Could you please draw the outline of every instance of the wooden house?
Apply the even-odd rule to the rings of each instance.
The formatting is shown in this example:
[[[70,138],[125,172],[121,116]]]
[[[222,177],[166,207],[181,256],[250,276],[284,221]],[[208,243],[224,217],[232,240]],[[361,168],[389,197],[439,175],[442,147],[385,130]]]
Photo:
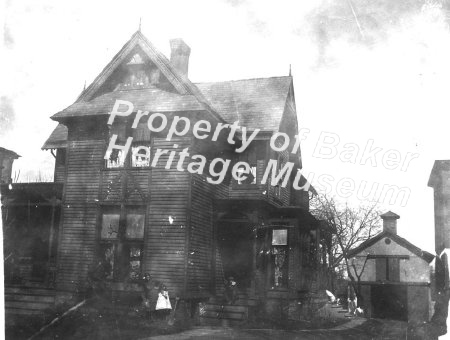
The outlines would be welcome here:
[[[364,306],[369,317],[393,319],[419,323],[429,321],[431,314],[431,269],[430,264],[435,257],[431,254],[418,248],[405,239],[397,235],[397,224],[398,215],[390,211],[380,216],[383,220],[383,231],[377,235],[364,242],[349,253],[353,276],[360,278],[359,284]]]
[[[12,183],[12,177],[11,179],[12,172],[12,168],[14,160],[19,158],[20,156],[13,151],[0,147],[0,183],[3,184],[8,183]]]
[[[262,181],[268,164],[272,158],[280,166],[289,162],[302,169],[302,161],[299,147],[292,153],[298,125],[292,76],[193,84],[188,77],[190,48],[180,39],[172,40],[170,61],[160,53],[138,30],[72,105],[50,117],[59,123],[42,148],[55,152],[55,181],[63,186],[60,223],[58,236],[55,287],[57,301],[85,291],[88,285],[87,274],[99,260],[108,261],[111,269],[106,277],[114,291],[139,291],[139,279],[144,272],[166,285],[172,297],[177,295],[186,301],[201,301],[221,293],[225,276],[234,276],[240,291],[250,297],[268,313],[293,316],[299,313],[300,302],[311,299],[311,292],[321,288],[316,269],[321,265],[321,227],[309,212],[309,196],[313,189],[297,190],[292,186],[298,171],[292,171],[285,186]],[[256,137],[243,153],[235,152],[246,140],[241,128],[232,138],[227,131],[217,137],[198,138],[193,131],[168,139],[168,126],[158,131],[150,131],[148,117],[157,112],[160,121],[187,118],[193,124],[207,119],[212,132],[219,127],[236,122],[250,132],[260,129]],[[231,166],[242,160],[250,165],[247,180],[237,180],[228,173],[218,184],[211,183],[211,173],[220,172],[220,166],[201,172],[185,171],[191,156],[169,168],[174,156],[187,149],[190,155],[202,155],[207,161],[207,169],[216,158],[229,159]],[[132,103],[134,108],[129,115],[115,118],[113,124],[107,124],[117,100]],[[278,152],[270,146],[270,138],[279,131],[291,137],[289,148]],[[129,151],[115,149],[107,153],[113,136],[117,145],[125,145],[133,137]],[[157,150],[166,150],[155,164]],[[143,119],[133,127],[136,115],[142,115]]]

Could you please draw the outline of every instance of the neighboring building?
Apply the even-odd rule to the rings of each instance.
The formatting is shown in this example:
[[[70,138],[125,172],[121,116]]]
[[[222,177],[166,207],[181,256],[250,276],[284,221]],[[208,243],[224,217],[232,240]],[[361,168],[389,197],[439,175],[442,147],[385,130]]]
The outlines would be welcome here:
[[[5,307],[7,311],[7,322],[11,322],[11,313],[16,315],[39,313],[44,309],[52,306],[53,302],[56,265],[57,246],[61,201],[63,185],[55,183],[12,183],[11,172],[13,161],[19,157],[15,152],[0,148],[0,163],[3,167],[0,171],[2,179],[0,186],[1,202],[1,211],[3,238],[3,245],[5,296]],[[28,287],[24,295],[20,292],[22,287]],[[40,287],[37,291],[30,287]],[[34,292],[36,296],[30,297]]]
[[[436,254],[440,255],[445,249],[450,249],[450,160],[436,160],[433,167],[428,183],[428,186],[433,188],[434,192],[434,208],[435,230],[435,246]]]
[[[20,156],[14,152],[10,150],[0,147],[0,184],[7,184],[12,183],[12,168],[14,160],[19,158]]]
[[[369,317],[394,319],[412,322],[419,322],[428,321],[431,316],[431,292],[430,288],[431,274],[430,264],[435,256],[420,249],[401,237],[397,235],[397,223],[398,215],[390,211],[380,216],[383,220],[383,231],[377,235],[364,242],[349,253],[350,260],[355,266],[356,276],[360,276],[360,288],[364,306]]]
[[[56,152],[55,181],[63,186],[58,243],[55,285],[57,302],[86,291],[88,271],[100,260],[109,262],[111,268],[108,278],[114,291],[139,291],[138,280],[143,273],[150,273],[154,279],[165,283],[173,297],[177,295],[186,301],[206,300],[223,289],[223,277],[234,276],[241,290],[263,305],[267,313],[277,313],[281,317],[292,317],[306,311],[312,292],[322,287],[318,272],[323,267],[322,254],[326,253],[323,228],[309,212],[309,197],[311,190],[294,190],[292,184],[298,175],[295,167],[285,187],[261,183],[270,158],[278,161],[278,172],[282,165],[292,161],[297,169],[303,168],[299,147],[292,153],[298,128],[292,76],[193,84],[188,78],[188,64],[190,49],[181,39],[172,40],[170,62],[138,30],[73,105],[52,116],[59,124],[42,148]],[[151,134],[144,116],[136,129],[130,129],[138,109],[163,114],[169,122],[176,116],[189,118],[192,127],[198,120],[208,120],[212,132],[220,124],[231,124],[237,121],[250,132],[260,128],[258,136],[242,154],[234,151],[242,142],[242,133],[237,133],[232,144],[227,141],[228,131],[216,140],[195,138],[190,131],[186,135],[166,141],[167,129]],[[232,160],[229,169],[240,160],[250,164],[250,177],[245,181],[237,181],[228,174],[221,184],[209,184],[207,170],[212,160],[217,157]],[[188,156],[182,164],[184,172],[175,169],[179,153],[187,147],[189,153],[203,155],[207,160],[204,174],[187,172]],[[128,117],[116,117],[111,127],[107,122],[116,100],[130,101],[135,109]],[[277,132],[285,132],[292,141],[287,150],[276,152],[269,146],[270,137]],[[124,145],[130,135],[134,137],[129,152],[114,150],[104,159],[112,135],[118,135],[116,144]],[[158,149],[177,152],[171,169],[164,168],[172,156],[162,155],[156,165],[152,164]],[[301,176],[300,186],[307,181]]]
[[[448,326],[446,322],[448,318],[448,311],[450,292],[450,274],[449,265],[450,243],[450,160],[436,160],[430,175],[428,186],[433,188],[434,192],[434,209],[435,231],[435,250],[436,252],[434,288],[435,310],[432,321],[433,327],[440,330],[441,335],[447,333]]]

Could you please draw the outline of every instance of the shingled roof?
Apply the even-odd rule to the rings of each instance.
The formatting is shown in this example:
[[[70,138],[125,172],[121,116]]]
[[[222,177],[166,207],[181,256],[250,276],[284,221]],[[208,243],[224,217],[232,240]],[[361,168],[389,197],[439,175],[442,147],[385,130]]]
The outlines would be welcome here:
[[[0,147],[0,154],[6,155],[7,157],[11,157],[15,159],[20,158],[18,157],[22,157],[13,151],[2,147]]]
[[[49,149],[66,148],[67,146],[68,131],[66,126],[60,123],[61,124],[58,124],[49,137],[42,147],[42,149]]]
[[[292,77],[288,76],[280,77],[263,78],[228,81],[212,83],[197,83],[196,85],[223,118],[227,122],[239,121],[241,126],[245,126],[248,129],[254,129],[258,128],[264,131],[278,131],[286,103],[292,81]]]
[[[79,109],[83,103],[89,106],[91,102],[98,94],[99,89],[106,83],[117,69],[134,53],[136,48],[140,49],[158,68],[164,76],[173,87],[174,91],[179,97],[174,101],[181,101],[186,100],[190,103],[193,99],[197,102],[198,106],[215,117],[220,120],[220,118],[211,105],[198,88],[184,75],[179,72],[162,53],[157,50],[140,31],[137,31],[107,65],[94,80],[81,94],[75,103],[64,110],[53,115],[51,118],[57,121],[62,122],[65,118],[82,115],[95,114],[95,112],[86,112]],[[96,108],[95,103],[91,105],[94,111]],[[122,96],[121,99],[127,99]],[[171,100],[168,100],[170,106]],[[187,97],[185,99],[180,98]]]
[[[229,123],[237,121],[248,129],[254,129],[258,128],[264,131],[277,131],[280,125],[293,77],[285,76],[283,77],[259,78],[219,82],[199,83],[195,84],[223,120]],[[55,115],[55,117],[63,116],[67,117],[76,116],[99,115],[107,115],[111,110],[116,99],[128,100],[132,102],[137,109],[158,112],[193,111],[202,109],[201,105],[193,95],[182,95],[157,89],[142,89],[138,90],[119,91],[107,93],[89,101],[78,101],[60,113]],[[59,124],[45,143],[43,149],[66,147],[65,142],[67,138],[67,130],[64,125]]]
[[[176,112],[203,111],[213,119],[230,123],[237,121],[248,129],[259,129],[263,131],[276,131],[280,128],[280,124],[292,84],[292,76],[237,80],[220,82],[198,83],[194,84],[174,67],[168,59],[151,44],[139,30],[129,40],[72,105],[50,117],[63,124],[67,118],[83,116],[108,115],[117,99],[126,100],[132,102],[136,109],[154,112]],[[152,88],[105,92],[99,90],[112,78],[115,71],[135,53],[137,48],[154,63],[172,86],[172,90]],[[64,125],[59,124],[45,143],[43,149],[67,147],[67,129]]]

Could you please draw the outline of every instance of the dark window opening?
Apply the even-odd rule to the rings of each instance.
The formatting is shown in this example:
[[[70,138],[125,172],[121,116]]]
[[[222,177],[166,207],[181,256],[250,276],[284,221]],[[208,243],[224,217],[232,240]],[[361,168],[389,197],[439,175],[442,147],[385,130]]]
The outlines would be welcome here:
[[[392,257],[381,257],[376,259],[376,281],[385,281],[400,282],[400,258]]]
[[[100,240],[101,244],[100,249],[101,253],[100,256],[106,265],[107,271],[107,279],[118,281],[134,281],[139,279],[141,272],[145,223],[145,214],[144,210],[140,208],[124,207],[105,207],[102,216],[102,220],[100,234]]]
[[[287,229],[274,229],[272,232],[272,254],[273,276],[273,286],[277,288],[287,287],[288,281],[288,239],[287,237],[288,233]]]
[[[111,139],[113,135],[117,135],[116,145],[125,146],[128,137],[133,137],[133,142],[130,148],[126,154],[123,150],[115,149],[106,152],[105,168],[109,169],[126,168],[135,168],[150,167],[151,155],[151,145],[150,132],[146,123],[139,123],[137,127],[133,129],[129,125],[132,123],[122,120],[118,120],[116,125],[114,123],[110,130],[109,137]],[[110,139],[106,142],[109,144]]]

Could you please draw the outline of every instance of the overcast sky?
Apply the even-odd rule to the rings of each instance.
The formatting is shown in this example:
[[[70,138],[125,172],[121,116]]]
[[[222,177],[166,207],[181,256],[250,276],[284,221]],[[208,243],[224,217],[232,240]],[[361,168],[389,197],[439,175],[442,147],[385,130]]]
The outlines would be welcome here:
[[[49,117],[73,103],[81,91],[85,82],[90,83],[138,28],[141,17],[143,34],[162,52],[169,56],[169,39],[180,37],[192,48],[188,77],[194,82],[226,80],[287,75],[291,64],[300,126],[310,131],[302,146],[304,174],[314,173],[313,184],[320,190],[319,176],[327,175],[334,196],[340,181],[356,188],[348,199],[355,205],[359,202],[356,192],[365,186],[368,193],[373,186],[381,188],[387,185],[410,190],[409,199],[389,203],[388,199],[381,202],[384,211],[391,210],[400,215],[399,234],[418,246],[430,251],[434,250],[433,194],[427,183],[434,159],[449,159],[447,112],[449,108],[448,84],[450,80],[450,34],[446,4],[438,1],[396,0],[275,1],[245,0],[211,1],[86,1],[26,0],[5,2],[1,61],[0,146],[14,150],[22,156],[13,169],[22,181],[52,178],[53,157],[47,152],[39,149],[56,125]],[[327,149],[320,148],[323,132],[337,143],[337,155],[323,156]],[[360,161],[368,143],[379,149],[375,164]],[[390,162],[383,164],[382,157],[389,150],[390,157],[401,156],[401,164],[395,169],[388,169]],[[349,162],[344,162],[350,154],[341,154],[351,146],[360,153]],[[411,161],[404,163],[408,153]]]

